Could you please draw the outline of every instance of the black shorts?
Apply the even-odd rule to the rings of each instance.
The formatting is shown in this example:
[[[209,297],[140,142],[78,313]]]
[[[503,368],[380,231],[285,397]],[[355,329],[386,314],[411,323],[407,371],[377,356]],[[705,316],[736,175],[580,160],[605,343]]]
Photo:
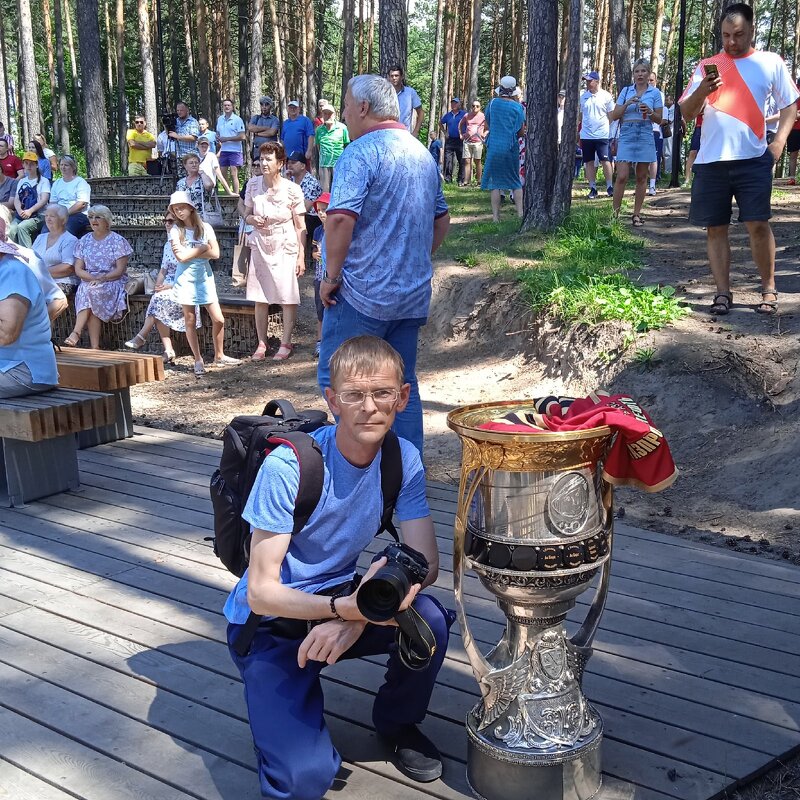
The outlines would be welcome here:
[[[314,279],[314,297],[316,314],[319,322],[323,322],[324,307],[320,295],[321,281]]]
[[[792,129],[789,133],[787,140],[787,150],[791,153],[795,152],[800,151],[800,130]]]
[[[732,213],[732,198],[736,199],[739,210],[739,221],[743,222],[768,220],[771,216],[772,169],[775,161],[768,149],[761,157],[736,161],[723,161],[706,164],[695,164],[691,197],[690,222],[695,225],[705,227],[729,225]]]
[[[690,150],[699,151],[700,147],[701,133],[701,126],[696,125],[693,131],[690,144]]]
[[[596,156],[602,162],[610,160],[609,151],[609,139],[580,139],[580,145],[582,149],[584,163],[594,162]]]

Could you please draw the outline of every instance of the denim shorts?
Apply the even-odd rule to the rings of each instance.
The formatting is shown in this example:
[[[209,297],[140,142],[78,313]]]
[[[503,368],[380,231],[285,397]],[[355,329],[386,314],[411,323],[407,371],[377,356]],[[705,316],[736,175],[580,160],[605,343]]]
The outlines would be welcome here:
[[[772,169],[774,162],[771,152],[767,150],[758,158],[693,165],[694,179],[692,186],[690,214],[690,223],[702,227],[729,225],[731,218],[733,197],[737,201],[740,222],[769,220],[771,216]]]

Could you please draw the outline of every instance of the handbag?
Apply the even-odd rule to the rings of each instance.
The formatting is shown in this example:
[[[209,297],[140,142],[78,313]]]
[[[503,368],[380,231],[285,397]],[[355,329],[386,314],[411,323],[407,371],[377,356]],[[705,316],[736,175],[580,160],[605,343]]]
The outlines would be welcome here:
[[[673,134],[671,122],[667,122],[664,124],[662,124],[662,135],[664,139],[672,138]]]
[[[143,277],[130,277],[125,284],[125,292],[128,296],[142,294],[144,291],[145,282]]]
[[[211,199],[213,202],[213,207],[209,209],[206,208],[205,197],[205,191],[202,192],[201,218],[214,228],[223,226],[223,220],[222,209],[216,191],[212,191]]]
[[[143,288],[144,294],[151,295],[155,293],[155,287],[158,270],[150,270],[145,273],[143,277]]]
[[[243,226],[242,227],[238,242],[234,247],[231,273],[233,286],[239,288],[246,285],[250,261],[250,248],[246,243],[246,238]]]

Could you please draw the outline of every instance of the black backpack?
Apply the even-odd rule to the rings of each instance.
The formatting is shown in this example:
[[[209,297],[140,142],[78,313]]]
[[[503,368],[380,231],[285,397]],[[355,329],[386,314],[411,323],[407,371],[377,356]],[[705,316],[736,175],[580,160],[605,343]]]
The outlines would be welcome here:
[[[283,443],[292,447],[300,465],[300,480],[295,504],[293,533],[299,532],[307,523],[319,503],[323,486],[324,464],[319,444],[307,434],[329,423],[326,412],[317,410],[298,412],[289,401],[273,400],[266,405],[261,416],[236,416],[226,428],[223,435],[223,449],[220,465],[211,478],[210,491],[214,515],[214,536],[206,539],[213,541],[214,551],[229,571],[241,578],[248,566],[251,535],[250,525],[241,516],[261,465],[269,453]],[[395,434],[389,430],[382,446],[381,471],[381,485],[384,504],[380,526],[376,535],[386,529],[397,541],[398,535],[391,520],[402,482],[402,460],[399,442]]]

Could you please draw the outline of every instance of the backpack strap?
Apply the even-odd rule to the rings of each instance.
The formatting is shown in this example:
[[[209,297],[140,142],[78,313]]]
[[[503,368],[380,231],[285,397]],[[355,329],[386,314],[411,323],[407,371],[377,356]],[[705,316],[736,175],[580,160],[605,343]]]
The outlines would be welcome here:
[[[268,441],[276,446],[284,444],[292,449],[297,459],[299,468],[299,482],[294,511],[293,535],[299,532],[307,523],[319,503],[322,493],[324,477],[324,462],[322,452],[316,440],[308,434],[300,431],[275,433],[268,437]],[[249,650],[262,616],[251,611],[246,621],[236,637],[233,645],[235,652],[243,658]]]
[[[391,429],[385,436],[381,449],[381,462],[380,466],[383,507],[381,517],[381,523],[376,535],[387,530],[398,543],[399,535],[392,521],[393,514],[402,484],[403,474],[402,455],[398,437]]]

